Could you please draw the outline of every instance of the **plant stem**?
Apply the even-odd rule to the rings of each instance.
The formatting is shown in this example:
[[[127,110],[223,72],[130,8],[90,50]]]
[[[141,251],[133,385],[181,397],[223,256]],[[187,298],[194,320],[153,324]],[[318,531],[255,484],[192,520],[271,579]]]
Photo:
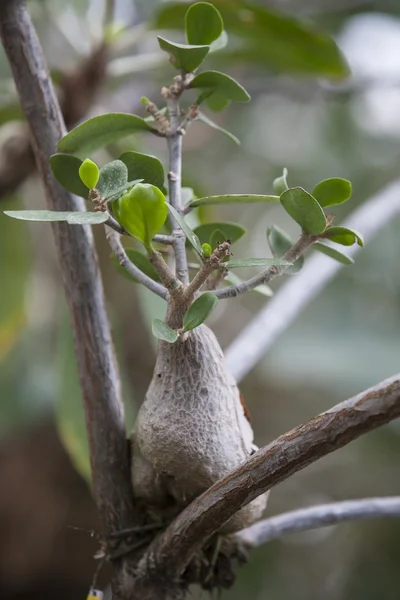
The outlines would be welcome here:
[[[217,247],[209,258],[205,260],[202,266],[189,285],[186,291],[187,298],[192,298],[199,289],[203,286],[215,269],[217,269],[221,263],[222,259],[229,255],[230,251],[230,242],[223,242]]]
[[[169,155],[169,170],[168,174],[169,188],[169,200],[172,206],[180,213],[182,209],[181,204],[181,181],[182,159],[182,134],[179,129],[180,125],[180,118],[179,97],[171,92],[167,100],[167,104],[169,112],[170,124],[170,131],[167,138]],[[174,218],[170,215],[170,221],[172,229],[172,234],[174,238],[173,246],[175,254],[176,270],[176,275],[181,282],[186,285],[189,283],[189,279],[185,244],[186,240],[185,235]]]

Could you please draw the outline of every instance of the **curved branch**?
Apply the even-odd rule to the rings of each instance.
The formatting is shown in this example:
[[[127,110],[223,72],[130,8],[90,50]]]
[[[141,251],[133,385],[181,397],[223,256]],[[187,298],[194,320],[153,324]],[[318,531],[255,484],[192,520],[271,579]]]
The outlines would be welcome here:
[[[267,446],[261,449],[240,468],[213,486],[190,504],[171,524],[164,533],[156,542],[149,555],[145,556],[142,563],[144,572],[148,560],[156,563],[159,571],[173,579],[182,573],[194,555],[215,532],[241,508],[269,489],[320,458],[344,446],[358,437],[400,416],[400,374],[391,378],[334,407],[283,435]]]
[[[314,506],[284,513],[261,521],[237,533],[236,537],[249,548],[255,548],[289,533],[305,531],[349,521],[368,520],[385,517],[400,517],[400,496],[396,497],[374,498],[337,502]]]
[[[239,383],[259,361],[279,336],[295,319],[298,315],[320,292],[335,276],[344,265],[339,263],[326,256],[316,252],[313,256],[307,259],[301,272],[286,282],[269,302],[250,322],[240,333],[226,350],[226,359],[230,370],[235,378]],[[361,231],[367,243],[382,229],[400,214],[400,178],[386,187],[367,201],[359,208],[355,210],[342,225]],[[346,249],[346,253],[352,256],[361,248],[357,245]]]

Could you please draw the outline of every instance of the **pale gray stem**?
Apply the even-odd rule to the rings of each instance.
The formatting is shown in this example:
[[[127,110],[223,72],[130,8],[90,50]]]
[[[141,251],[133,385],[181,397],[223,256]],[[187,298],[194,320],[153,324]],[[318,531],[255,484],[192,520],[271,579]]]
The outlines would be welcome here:
[[[170,131],[167,138],[169,155],[169,170],[168,174],[169,188],[169,200],[172,206],[179,212],[181,212],[181,179],[182,157],[182,134],[179,130],[180,120],[179,97],[171,96],[167,100],[170,122]],[[169,216],[172,229],[172,234],[174,238],[173,246],[175,254],[176,270],[177,277],[183,284],[187,285],[189,280],[186,251],[185,245],[186,241],[185,235],[172,215]]]
[[[214,292],[218,298],[222,299],[234,297],[247,292],[271,281],[278,276],[284,274],[289,267],[289,266],[278,265],[269,267],[268,269],[246,281],[217,290]],[[310,245],[316,241],[316,237],[303,233],[297,242],[285,254],[282,258],[288,262],[293,263],[304,254]]]
[[[119,234],[115,231],[106,227],[106,237],[115,256],[120,264],[127,272],[130,275],[147,288],[154,293],[164,299],[167,300],[169,296],[168,290],[162,285],[149,277],[139,269],[136,265],[132,263],[127,255],[123,246],[122,246]]]
[[[228,348],[226,352],[226,357],[229,368],[235,378],[239,382],[246,376],[281,334],[310,302],[328,284],[344,265],[316,251],[313,256],[308,258],[301,272],[287,281],[278,292],[241,332]],[[384,188],[364,203],[352,213],[343,225],[360,231],[364,236],[367,243],[382,229],[390,223],[400,214],[400,178]],[[346,249],[346,253],[352,256],[361,249],[357,244]]]
[[[314,506],[285,513],[263,520],[237,533],[236,537],[248,547],[253,548],[260,546],[268,542],[279,538],[288,533],[300,532],[350,521],[367,520],[386,517],[400,517],[400,497],[388,497],[384,498],[371,498],[338,502]]]
[[[171,245],[174,243],[174,239],[173,236],[161,234],[156,234],[158,235],[155,235],[152,241],[156,243],[158,243],[166,245]]]

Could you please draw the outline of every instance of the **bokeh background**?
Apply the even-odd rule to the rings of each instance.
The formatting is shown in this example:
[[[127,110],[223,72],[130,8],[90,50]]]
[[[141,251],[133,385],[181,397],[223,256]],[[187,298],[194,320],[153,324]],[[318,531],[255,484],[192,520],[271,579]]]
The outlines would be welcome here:
[[[200,195],[232,192],[272,193],[272,180],[288,167],[290,183],[310,189],[321,179],[338,175],[353,181],[353,198],[335,212],[340,220],[400,175],[400,3],[395,0],[260,0],[258,7],[277,10],[334,37],[353,73],[343,80],[328,79],[323,57],[309,57],[300,72],[297,57],[307,50],[307,35],[290,56],[285,44],[286,27],[280,28],[281,44],[274,50],[267,35],[259,39],[244,61],[240,52],[211,58],[207,67],[220,66],[243,83],[252,95],[251,105],[233,105],[212,117],[242,140],[239,147],[216,131],[196,122],[184,140],[184,183]],[[49,224],[17,222],[0,215],[0,599],[85,599],[94,568],[95,541],[87,534],[68,527],[100,530],[90,491],[86,445],[71,333]],[[262,445],[335,403],[398,371],[400,328],[399,217],[379,233],[356,258],[355,265],[343,269],[276,342],[240,386],[252,413],[257,442]],[[69,127],[86,117],[111,111],[144,112],[139,100],[143,94],[160,103],[160,86],[169,82],[173,71],[145,23],[155,23],[167,3],[150,0],[115,0],[113,30],[106,50],[97,50],[102,37],[104,4],[101,0],[30,0],[29,6],[61,97]],[[252,553],[250,563],[239,571],[236,587],[222,594],[223,599],[336,600],[396,600],[400,593],[400,523],[393,520],[343,525],[286,537]],[[396,421],[320,461],[278,486],[271,494],[268,515],[321,502],[377,495],[399,494],[400,427]],[[155,358],[155,343],[150,330],[151,318],[163,316],[164,302],[123,278],[114,268],[100,227],[95,233],[123,382],[129,428],[150,380]],[[45,203],[32,158],[26,130],[4,53],[0,50],[0,208],[43,208]],[[235,248],[235,256],[263,256],[267,250],[265,229],[274,222],[296,235],[296,227],[279,207],[248,205],[203,210],[193,217],[198,220],[237,220],[250,231]],[[210,321],[224,348],[268,300],[257,293],[220,303]],[[135,136],[94,156],[101,165],[128,148],[166,157],[164,141]],[[246,18],[242,30],[231,37],[232,48],[245,39]],[[223,2],[243,16],[243,6],[232,0]],[[180,33],[168,31],[165,36],[178,40]],[[282,281],[272,285],[277,292]]]

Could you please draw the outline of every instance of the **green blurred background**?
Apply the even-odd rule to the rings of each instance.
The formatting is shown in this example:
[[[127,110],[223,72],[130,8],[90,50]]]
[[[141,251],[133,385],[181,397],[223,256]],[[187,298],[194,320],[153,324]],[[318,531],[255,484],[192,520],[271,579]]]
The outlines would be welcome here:
[[[206,68],[222,67],[252,93],[252,104],[232,106],[211,117],[242,140],[239,147],[216,131],[196,122],[184,139],[184,182],[199,195],[222,193],[272,193],[272,180],[287,166],[290,183],[310,189],[321,179],[338,175],[353,181],[353,199],[335,211],[340,220],[399,175],[400,158],[400,3],[394,0],[289,0],[259,1],[258,8],[277,11],[279,26],[272,41],[266,32],[255,39],[245,35],[250,12],[235,0],[220,0],[219,4],[237,15],[239,24],[226,51],[212,57]],[[92,557],[97,547],[88,534],[71,530],[67,526],[100,529],[87,481],[88,462],[70,327],[49,224],[17,222],[0,215],[0,396],[0,599],[85,598],[95,565]],[[240,385],[253,417],[257,443],[262,445],[335,403],[398,371],[400,325],[399,218],[378,234],[356,258],[355,266],[346,267],[293,323]],[[159,104],[161,85],[168,84],[174,73],[145,23],[160,20],[167,3],[150,0],[115,0],[115,20],[121,27],[91,78],[82,68],[102,37],[102,0],[31,0],[29,6],[55,80],[59,84],[69,125],[82,118],[110,111],[142,112],[140,99],[144,94]],[[236,587],[222,594],[223,599],[336,600],[394,600],[399,598],[400,524],[394,520],[344,525],[286,537],[252,553],[250,563],[239,572]],[[396,421],[309,467],[273,490],[267,514],[329,501],[369,496],[399,494],[400,427]],[[152,318],[163,316],[164,302],[120,276],[113,267],[101,227],[95,233],[123,382],[129,428],[151,377],[156,347],[149,328]],[[27,137],[4,53],[0,52],[0,208],[44,208],[43,191],[32,163]],[[266,249],[265,229],[274,222],[296,235],[296,227],[280,208],[246,205],[200,210],[194,220],[237,220],[250,231],[235,248],[235,256],[262,256]],[[224,348],[268,300],[257,293],[221,303],[209,321]],[[351,77],[332,80],[330,57],[309,52],[310,35],[295,36],[284,14],[334,38],[352,69]],[[167,159],[163,140],[139,136],[94,155],[102,165],[124,149],[137,149]],[[178,31],[166,31],[166,37],[180,40]]]

